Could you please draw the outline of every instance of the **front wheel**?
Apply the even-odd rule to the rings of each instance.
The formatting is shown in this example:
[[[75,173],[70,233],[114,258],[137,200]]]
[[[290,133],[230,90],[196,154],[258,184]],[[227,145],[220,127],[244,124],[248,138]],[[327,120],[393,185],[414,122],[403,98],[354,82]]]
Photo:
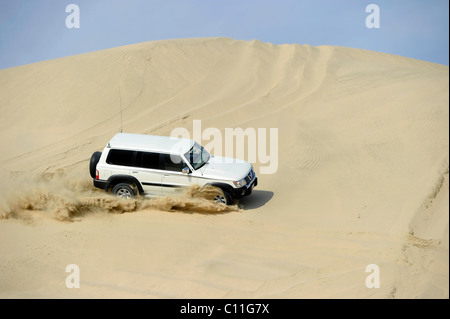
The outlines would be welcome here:
[[[214,201],[215,202],[224,204],[228,205],[232,205],[234,202],[234,200],[229,192],[225,190],[218,188],[217,194],[215,194],[213,199]]]
[[[131,186],[127,184],[123,183],[122,183],[115,185],[112,191],[113,194],[118,197],[122,199],[130,199],[136,196],[135,192]]]

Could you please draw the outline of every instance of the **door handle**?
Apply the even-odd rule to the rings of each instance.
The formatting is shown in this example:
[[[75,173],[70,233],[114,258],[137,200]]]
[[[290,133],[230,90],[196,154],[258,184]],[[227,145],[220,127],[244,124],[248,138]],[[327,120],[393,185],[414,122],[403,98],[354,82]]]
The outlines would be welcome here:
[[[137,171],[132,171],[132,173],[140,173]]]

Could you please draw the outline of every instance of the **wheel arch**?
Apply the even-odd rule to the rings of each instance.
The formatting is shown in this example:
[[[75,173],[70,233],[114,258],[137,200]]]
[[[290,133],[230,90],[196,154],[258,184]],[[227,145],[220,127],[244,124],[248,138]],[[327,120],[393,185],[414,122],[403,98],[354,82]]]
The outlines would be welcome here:
[[[133,184],[137,187],[139,194],[143,195],[144,191],[141,184],[138,180],[138,179],[132,176],[126,175],[114,175],[110,177],[109,177],[106,184],[105,189],[107,191],[108,191],[116,185],[120,183],[124,183]]]
[[[232,196],[234,200],[236,197],[235,191],[233,187],[228,184],[219,182],[211,182],[213,183],[208,183],[203,186],[212,186],[220,188],[227,191],[230,194],[228,195]]]

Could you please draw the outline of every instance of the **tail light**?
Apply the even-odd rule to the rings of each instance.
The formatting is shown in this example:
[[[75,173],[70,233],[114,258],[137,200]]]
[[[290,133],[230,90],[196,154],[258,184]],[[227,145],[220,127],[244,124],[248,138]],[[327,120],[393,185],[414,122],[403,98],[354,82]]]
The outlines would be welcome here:
[[[100,171],[96,170],[96,178],[98,181],[99,177],[99,172]]]

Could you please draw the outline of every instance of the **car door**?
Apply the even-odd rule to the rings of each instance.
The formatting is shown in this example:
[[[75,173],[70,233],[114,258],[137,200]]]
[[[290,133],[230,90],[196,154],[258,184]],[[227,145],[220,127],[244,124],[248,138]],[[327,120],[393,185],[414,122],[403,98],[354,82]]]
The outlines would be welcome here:
[[[137,151],[136,157],[135,166],[130,168],[130,174],[139,180],[142,185],[144,191],[146,196],[157,196],[161,194],[161,186],[162,170],[160,170],[160,153],[145,152]]]
[[[161,185],[161,192],[168,195],[174,194],[178,194],[183,192],[190,186],[196,183],[197,178],[189,174],[183,174],[182,171],[183,167],[187,167],[187,165],[184,161],[179,155],[169,154],[161,154],[161,159],[164,171],[163,170]]]

